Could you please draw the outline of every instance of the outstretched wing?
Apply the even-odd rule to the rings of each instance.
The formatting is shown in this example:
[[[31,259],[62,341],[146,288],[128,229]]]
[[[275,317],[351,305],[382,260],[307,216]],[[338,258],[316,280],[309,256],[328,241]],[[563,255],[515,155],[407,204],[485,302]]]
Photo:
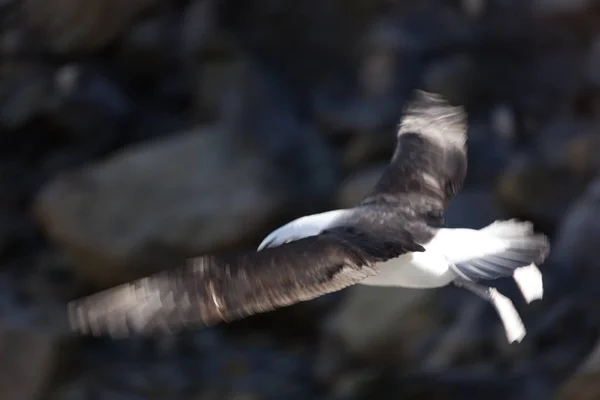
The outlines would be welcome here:
[[[443,225],[443,212],[450,199],[460,190],[467,171],[466,144],[466,115],[461,107],[452,107],[438,95],[416,90],[416,96],[406,109],[398,133],[396,150],[390,163],[373,189],[360,204],[364,205],[381,202],[401,207],[403,212],[426,218],[430,225]],[[349,210],[334,210],[318,214],[302,217],[280,227],[269,234],[259,245],[258,250],[276,246],[305,237],[317,234],[323,230],[333,226],[353,211]]]
[[[177,269],[169,270],[74,301],[69,304],[69,318],[74,329],[87,333],[120,337],[133,333],[174,332],[186,326],[207,326],[223,321],[229,321],[315,298],[324,294],[340,290],[378,272],[375,264],[411,251],[424,251],[423,247],[415,243],[408,232],[395,235],[393,239],[375,237],[352,227],[343,227],[330,230],[274,248],[234,255],[204,256],[190,260],[189,264]]]
[[[441,96],[423,91],[416,91],[415,98],[408,104],[401,122],[397,137],[397,147],[390,163],[370,194],[363,200],[362,205],[381,201],[398,204],[419,214],[427,214],[440,217],[449,201],[461,189],[467,170],[466,145],[466,114],[462,108],[449,105]]]

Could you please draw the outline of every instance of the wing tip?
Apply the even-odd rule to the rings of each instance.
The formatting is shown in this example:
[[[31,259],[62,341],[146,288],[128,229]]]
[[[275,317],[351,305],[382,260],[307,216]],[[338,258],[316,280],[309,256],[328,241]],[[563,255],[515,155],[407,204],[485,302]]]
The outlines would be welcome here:
[[[467,137],[467,115],[463,106],[452,106],[444,97],[439,94],[417,89],[405,109],[404,115],[400,124],[398,135],[410,132],[415,132],[435,139],[445,144],[463,148],[465,145]]]

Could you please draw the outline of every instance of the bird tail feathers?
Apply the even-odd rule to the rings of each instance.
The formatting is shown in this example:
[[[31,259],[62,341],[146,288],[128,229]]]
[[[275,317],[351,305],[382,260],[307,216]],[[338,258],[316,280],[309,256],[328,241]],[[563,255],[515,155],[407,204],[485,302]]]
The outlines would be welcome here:
[[[537,266],[543,262],[547,256],[550,248],[548,238],[542,234],[534,233],[532,224],[512,219],[503,221],[497,221],[479,230],[474,232],[483,238],[479,242],[472,245],[482,247],[481,252],[477,255],[453,261],[451,268],[459,277],[470,281],[489,280],[505,277],[513,277],[527,302],[543,298],[543,283],[541,274]]]

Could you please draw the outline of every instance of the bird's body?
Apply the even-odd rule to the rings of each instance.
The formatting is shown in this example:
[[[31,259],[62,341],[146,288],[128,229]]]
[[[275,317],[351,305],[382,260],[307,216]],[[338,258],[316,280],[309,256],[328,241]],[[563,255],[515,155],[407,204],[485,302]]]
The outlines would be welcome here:
[[[455,276],[450,269],[448,261],[442,254],[429,251],[404,254],[394,259],[378,264],[379,274],[369,277],[359,282],[358,284],[373,286],[396,287],[417,288],[421,289],[434,288],[445,286],[452,282]]]
[[[543,295],[541,276],[535,265],[543,262],[550,248],[545,236],[533,233],[531,224],[514,220],[498,221],[480,230],[446,228],[443,217],[444,209],[463,184],[466,173],[466,114],[459,108],[450,106],[438,96],[419,91],[406,110],[398,132],[397,146],[391,161],[372,191],[355,208],[330,211],[297,219],[275,230],[265,238],[256,251],[234,254],[210,255],[193,258],[186,266],[169,270],[72,302],[69,306],[72,324],[78,329],[94,333],[121,336],[134,332],[174,331],[186,326],[207,326],[223,321],[229,321],[307,300],[357,284],[419,288],[436,288],[452,283],[472,291],[495,306],[505,326],[509,342],[521,340],[526,331],[511,301],[495,290],[477,282],[514,276],[528,302]]]

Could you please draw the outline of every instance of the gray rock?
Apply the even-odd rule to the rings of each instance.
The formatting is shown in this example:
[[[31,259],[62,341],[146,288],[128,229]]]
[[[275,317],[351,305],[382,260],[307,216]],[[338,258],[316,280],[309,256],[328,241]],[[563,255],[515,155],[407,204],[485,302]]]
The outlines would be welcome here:
[[[114,284],[148,273],[157,268],[165,268],[180,258],[232,246],[242,242],[255,239],[273,216],[280,212],[287,198],[281,186],[276,183],[276,171],[270,170],[271,165],[253,151],[241,149],[233,134],[214,126],[193,130],[125,150],[102,162],[77,171],[60,175],[43,189],[36,200],[35,213],[48,235],[63,247],[74,261],[79,273],[99,286]]]
[[[467,104],[469,100],[472,88],[476,83],[476,73],[473,57],[466,55],[453,55],[432,63],[427,68],[424,74],[422,86],[424,90],[440,94],[452,104]]]
[[[52,394],[47,397],[51,400],[86,400],[90,399],[89,392],[88,388],[86,386],[86,382],[82,380],[74,380],[60,386],[52,391]]]
[[[380,178],[387,164],[381,164],[372,166],[350,176],[341,184],[336,197],[335,206],[337,208],[349,208],[357,206],[364,197],[369,193]]]
[[[378,132],[370,134],[364,134],[353,136],[343,150],[343,156],[342,163],[345,171],[358,171],[362,169],[369,168],[370,164],[377,162],[388,162],[393,152],[395,144],[395,129],[390,127],[390,129],[384,132]]]
[[[450,202],[445,212],[445,216],[446,222],[449,227],[461,227],[475,229],[480,229],[496,220],[504,217],[505,215],[501,210],[496,198],[491,190],[474,188],[465,188]]]
[[[559,117],[549,123],[534,139],[535,152],[524,152],[512,158],[498,183],[498,192],[500,204],[511,214],[539,222],[550,228],[554,227],[562,218],[569,204],[580,195],[591,180],[597,175],[600,164],[597,153],[600,142],[594,133],[598,126],[591,120],[573,118]]]
[[[82,292],[83,286],[81,282],[74,277],[72,264],[66,258],[62,252],[53,249],[45,252],[41,252],[34,257],[35,263],[31,268],[31,272],[27,275],[22,283],[21,291],[21,295],[29,300],[45,302],[60,301],[67,301],[72,299]]]
[[[50,91],[52,80],[51,69],[31,63],[24,63],[15,62],[0,64],[0,138],[21,127],[45,111],[50,99]]]
[[[537,17],[544,17],[552,15],[568,14],[573,13],[584,12],[596,3],[592,0],[536,0],[532,2],[532,9]]]
[[[231,44],[228,40],[229,38],[220,28],[218,22],[217,3],[213,0],[193,0],[185,7],[182,28],[182,43],[183,51],[186,57],[192,60],[199,56],[214,55],[222,55],[232,50]]]
[[[119,43],[117,64],[124,69],[131,84],[142,85],[149,85],[168,71],[169,67],[173,67],[179,53],[178,46],[168,39],[173,36],[171,27],[173,17],[168,13],[155,14],[134,23]]]
[[[52,1],[26,0],[21,3],[29,27],[40,35],[42,39],[52,50],[65,53],[96,50],[110,43],[117,35],[122,33],[129,24],[143,12],[160,3],[162,0],[136,0],[125,3],[113,0],[96,0],[83,5],[76,1]]]
[[[348,379],[355,380],[367,373],[370,366],[386,363],[409,363],[425,336],[439,329],[441,322],[432,301],[432,291],[398,288],[379,288],[359,285],[348,289],[345,297],[339,306],[326,321],[320,341],[321,343],[315,367],[315,377],[336,393],[348,384]],[[356,369],[358,360],[361,367]]]
[[[54,77],[54,89],[52,103],[52,107],[47,110],[48,118],[59,128],[60,136],[69,140],[69,142],[97,148],[106,147],[106,143],[114,142],[116,137],[120,134],[119,128],[135,108],[133,101],[115,81],[114,77],[102,69],[90,64],[67,64],[57,70]]]
[[[600,181],[596,180],[589,185],[583,194],[574,201],[566,211],[565,215],[558,227],[556,236],[551,255],[552,260],[562,267],[584,275],[580,276],[587,280],[593,274],[600,270],[600,263],[597,257],[597,250],[600,245]]]
[[[395,21],[383,20],[373,24],[359,44],[360,60],[355,71],[343,71],[323,85],[317,88],[314,98],[316,117],[327,133],[347,135],[373,135],[383,130],[393,129],[400,116],[402,103],[411,95],[411,91],[423,65],[419,57],[419,44],[406,26]]]
[[[4,315],[0,324],[0,358],[2,362],[0,366],[0,398],[8,400],[34,400],[41,399],[49,388],[71,365],[74,355],[74,344],[73,337],[67,334],[66,325],[66,319],[61,315],[59,307],[46,307],[32,306],[25,308],[21,306],[13,310],[9,316]]]
[[[587,56],[586,65],[586,76],[588,81],[597,88],[600,88],[600,34],[594,38],[590,47],[590,50]]]

